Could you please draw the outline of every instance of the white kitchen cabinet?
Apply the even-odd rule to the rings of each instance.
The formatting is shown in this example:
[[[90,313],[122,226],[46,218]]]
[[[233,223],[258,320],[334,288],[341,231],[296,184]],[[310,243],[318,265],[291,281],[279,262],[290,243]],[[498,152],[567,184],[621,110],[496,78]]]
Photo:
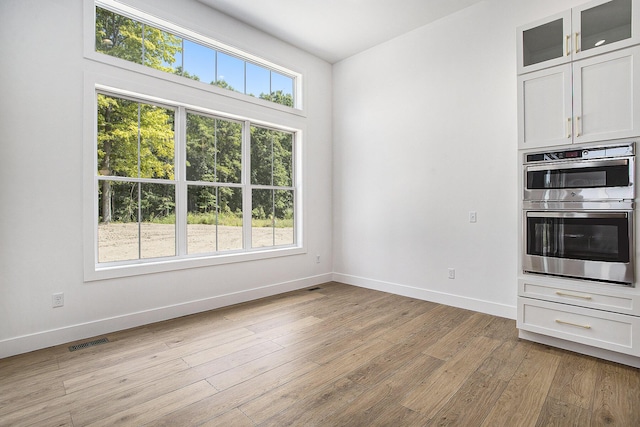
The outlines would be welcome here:
[[[633,47],[518,76],[518,110],[519,148],[523,149],[633,137],[640,136],[640,91],[634,86],[640,82],[640,47]]]
[[[541,147],[567,144],[572,142],[572,70],[571,63],[519,76],[518,81],[518,114],[519,148]]]
[[[634,45],[640,43],[640,32],[637,27],[640,20],[640,0],[596,0],[578,7],[518,28],[517,52],[518,56],[518,75],[562,64]]]
[[[570,38],[572,33],[571,24],[571,10],[540,20],[518,28],[517,52],[518,58],[518,74],[521,74],[570,62],[572,58],[570,47]]]
[[[518,296],[522,298],[542,300],[563,304],[619,313],[639,317],[640,313],[640,293],[634,288],[621,285],[614,285],[588,281],[581,281],[551,276],[533,275],[524,275],[518,282]]]
[[[518,298],[518,312],[517,327],[522,330],[555,337],[591,346],[634,356],[640,356],[640,348],[637,344],[640,340],[640,317],[625,315],[618,313],[591,309],[540,300],[525,298]]]

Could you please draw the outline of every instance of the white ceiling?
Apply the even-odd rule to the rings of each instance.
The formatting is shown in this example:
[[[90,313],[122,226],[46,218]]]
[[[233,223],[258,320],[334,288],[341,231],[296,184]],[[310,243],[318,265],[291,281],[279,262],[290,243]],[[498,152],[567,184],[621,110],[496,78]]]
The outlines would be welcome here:
[[[334,63],[483,0],[197,0],[202,3],[313,54],[329,62]]]

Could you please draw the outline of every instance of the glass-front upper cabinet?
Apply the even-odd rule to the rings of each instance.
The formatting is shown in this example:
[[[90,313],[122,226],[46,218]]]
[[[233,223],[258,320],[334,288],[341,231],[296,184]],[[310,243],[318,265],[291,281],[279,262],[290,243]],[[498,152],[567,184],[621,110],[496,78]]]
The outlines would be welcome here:
[[[640,33],[637,27],[640,22],[640,0],[596,0],[570,10],[518,28],[518,74],[525,73],[614,50],[640,43]]]
[[[571,60],[570,44],[567,36],[571,34],[571,12],[567,11],[529,24],[518,29],[518,74],[537,70],[565,63]]]

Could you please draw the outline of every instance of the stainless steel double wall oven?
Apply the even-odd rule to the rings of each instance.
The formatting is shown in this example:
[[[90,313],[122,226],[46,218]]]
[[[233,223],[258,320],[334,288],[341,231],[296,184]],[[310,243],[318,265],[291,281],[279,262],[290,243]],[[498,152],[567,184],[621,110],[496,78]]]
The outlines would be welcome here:
[[[523,268],[524,272],[599,281],[607,283],[634,286],[634,206],[635,146],[633,141],[608,146],[548,152],[528,153],[524,155],[523,232]]]

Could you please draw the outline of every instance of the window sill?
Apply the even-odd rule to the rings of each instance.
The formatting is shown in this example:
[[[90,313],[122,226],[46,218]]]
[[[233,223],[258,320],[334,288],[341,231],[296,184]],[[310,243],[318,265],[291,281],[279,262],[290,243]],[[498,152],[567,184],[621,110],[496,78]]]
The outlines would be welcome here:
[[[85,265],[84,281],[87,282],[151,274],[196,268],[208,267],[227,264],[248,262],[281,257],[304,254],[307,250],[303,247],[281,247],[283,248],[264,249],[247,252],[195,257],[184,257],[177,259],[166,258],[150,259],[125,265],[121,264],[110,266]]]

